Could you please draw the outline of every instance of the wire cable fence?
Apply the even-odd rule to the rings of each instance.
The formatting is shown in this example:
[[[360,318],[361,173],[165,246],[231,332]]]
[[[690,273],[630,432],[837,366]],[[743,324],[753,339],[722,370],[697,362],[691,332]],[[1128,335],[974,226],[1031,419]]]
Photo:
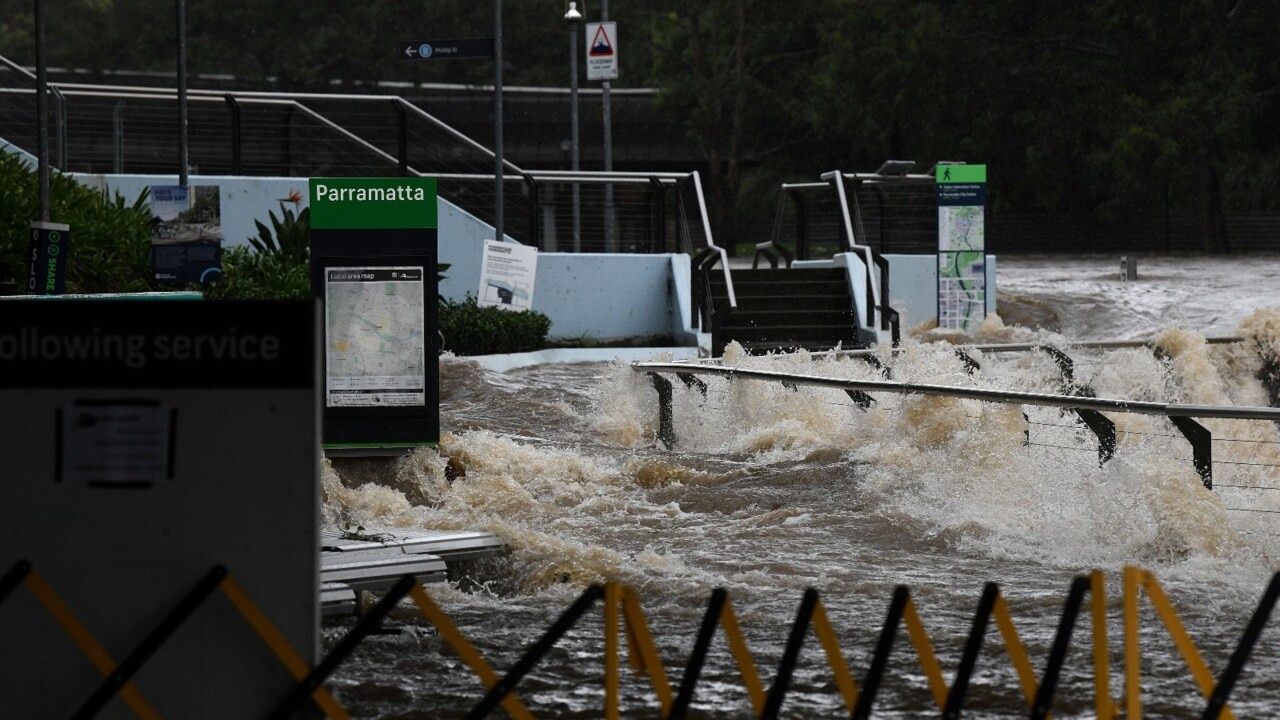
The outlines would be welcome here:
[[[496,218],[495,154],[488,148],[401,97],[384,95],[192,91],[188,92],[188,173],[194,175],[235,175],[289,177],[430,175],[439,178],[439,195],[485,223]],[[524,170],[504,160],[504,232],[516,240],[548,251],[645,253],[697,251],[711,244],[701,186],[689,173],[606,173]],[[90,173],[177,174],[178,149],[177,91],[155,86],[115,86],[63,83],[50,86],[57,101],[51,107],[51,136],[61,140],[51,158],[62,171]],[[7,100],[0,108],[0,135],[26,148],[34,148],[35,80],[26,70],[0,57],[0,90]]]
[[[1164,404],[1096,398],[1092,395],[1054,397],[1024,388],[1060,387],[1072,366],[1055,361],[1058,373],[1048,363],[1017,364],[1018,373],[987,376],[982,385],[1008,385],[1010,380],[1023,388],[1016,391],[923,385],[917,377],[906,383],[880,380],[896,373],[879,359],[869,372],[858,372],[859,363],[834,369],[830,361],[813,363],[801,374],[725,366],[709,363],[636,363],[632,369],[652,374],[673,373],[690,389],[682,392],[683,413],[713,412],[717,425],[749,419],[766,407],[772,415],[789,416],[788,397],[837,408],[851,423],[862,417],[901,412],[907,396],[951,394],[962,401],[1020,403],[1026,447],[1053,453],[1065,452],[1095,466],[1103,465],[1118,452],[1135,453],[1194,467],[1208,488],[1220,496],[1223,511],[1238,516],[1243,534],[1278,536],[1267,524],[1244,520],[1248,516],[1280,515],[1280,438],[1276,423],[1277,411],[1265,408]],[[675,435],[669,407],[660,423],[658,439],[670,447]],[[1114,413],[1139,413],[1121,427],[1097,411],[1108,408]],[[752,382],[750,397],[740,384],[751,380],[781,383],[760,397],[760,382]],[[1229,355],[1232,362],[1258,354],[1244,346]],[[908,376],[937,366],[937,362],[907,365]],[[969,410],[962,415],[976,427],[985,418]],[[1234,374],[1248,373],[1256,380],[1263,380],[1257,371],[1233,366]],[[1161,429],[1161,413],[1173,420],[1167,432]],[[874,427],[892,427],[892,421],[872,420]],[[666,404],[660,384],[655,380],[661,405]],[[1205,418],[1208,429],[1186,416]],[[1182,395],[1180,388],[1173,383],[1164,389]],[[1214,339],[1212,344],[1225,344],[1239,339]],[[1091,393],[1087,383],[1071,387]],[[996,363],[987,370],[1009,369]],[[856,359],[862,352],[842,353]],[[1096,364],[1112,362],[1100,357]],[[1220,355],[1215,368],[1226,360]],[[860,380],[863,374],[877,379]]]
[[[932,254],[937,252],[937,207],[936,192],[933,183],[903,181],[887,178],[880,180],[863,180],[859,174],[847,174],[846,191],[848,203],[857,220],[858,243],[870,246],[878,253]],[[789,247],[800,260],[828,258],[845,250],[843,215],[845,211],[832,182],[803,182],[780,185],[772,238],[774,243]]]
[[[0,139],[29,151],[33,151],[37,145],[37,105],[35,93],[36,80],[35,76],[0,55]]]

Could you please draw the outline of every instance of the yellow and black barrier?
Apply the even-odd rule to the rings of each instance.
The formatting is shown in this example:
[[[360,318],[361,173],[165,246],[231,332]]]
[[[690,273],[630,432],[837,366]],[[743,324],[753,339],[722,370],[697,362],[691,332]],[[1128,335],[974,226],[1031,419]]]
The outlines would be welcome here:
[[[995,582],[984,587],[962,655],[949,687],[908,587],[896,587],[860,692],[816,589],[805,592],[772,683],[765,688],[725,590],[713,590],[677,691],[673,692],[636,592],[616,582],[590,586],[500,678],[412,576],[402,577],[314,668],[299,656],[223,566],[211,569],[121,663],[117,664],[29,563],[20,561],[0,578],[0,604],[24,584],[105,678],[73,718],[91,718],[117,693],[139,719],[157,720],[161,717],[130,679],[177,628],[217,591],[222,592],[298,683],[268,717],[289,719],[308,700],[332,719],[351,718],[323,684],[406,596],[480,680],[487,692],[465,717],[471,720],[487,717],[500,705],[515,720],[532,720],[534,716],[514,693],[519,683],[599,600],[604,604],[604,718],[621,718],[620,643],[625,640],[632,670],[648,676],[664,720],[683,720],[687,715],[717,627],[724,635],[756,717],[767,720],[778,718],[810,627],[819,640],[845,709],[852,718],[870,718],[900,626],[904,627],[942,718],[958,718],[991,621],[995,623],[1019,681],[1030,719],[1049,719],[1057,684],[1087,592],[1090,596],[1096,716],[1101,720],[1142,718],[1140,624],[1140,594],[1145,593],[1186,664],[1207,704],[1201,717],[1206,720],[1235,717],[1226,703],[1280,595],[1280,572],[1273,576],[1222,674],[1215,680],[1162,588],[1150,572],[1132,567],[1123,570],[1123,694],[1112,698],[1105,581],[1099,570],[1073,581],[1040,680],[1016,629],[1009,607]]]
[[[312,669],[306,660],[299,655],[246,592],[224,567],[216,566],[203,576],[173,608],[120,663],[116,663],[51,586],[28,561],[19,561],[0,578],[0,605],[20,586],[25,586],[103,677],[103,681],[83,703],[72,717],[77,720],[95,717],[118,694],[139,720],[159,720],[163,718],[130,680],[180,626],[196,612],[212,594],[220,590],[295,680],[305,681]],[[325,687],[316,684],[305,696],[333,720],[350,720],[350,716]]]

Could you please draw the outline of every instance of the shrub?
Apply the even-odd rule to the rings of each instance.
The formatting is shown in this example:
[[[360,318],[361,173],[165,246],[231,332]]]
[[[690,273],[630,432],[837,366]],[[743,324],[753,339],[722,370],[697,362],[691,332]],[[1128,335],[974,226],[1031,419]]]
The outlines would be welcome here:
[[[545,339],[551,325],[550,319],[544,314],[534,311],[515,312],[492,306],[481,307],[471,295],[463,301],[442,300],[439,309],[439,328],[444,337],[444,349],[460,356],[521,352],[539,349],[545,346]]]
[[[309,257],[309,208],[303,208],[298,214],[289,209],[281,202],[282,217],[278,219],[273,212],[269,211],[269,219],[273,227],[269,228],[260,221],[254,220],[259,235],[249,238],[250,245],[261,254],[281,256],[292,261],[305,263]]]
[[[222,258],[223,277],[214,283],[196,286],[209,299],[305,299],[311,297],[310,272],[309,262],[305,260],[300,261],[281,254],[255,252],[243,246],[224,249]]]
[[[86,187],[70,176],[52,170],[48,181],[51,221],[71,225],[71,236],[67,267],[67,293],[137,292],[150,290],[150,218],[149,193],[145,190],[131,203],[118,193],[114,195]],[[39,186],[37,170],[17,155],[0,148],[0,223],[0,266],[7,266],[20,285],[26,281],[30,222],[39,218]]]

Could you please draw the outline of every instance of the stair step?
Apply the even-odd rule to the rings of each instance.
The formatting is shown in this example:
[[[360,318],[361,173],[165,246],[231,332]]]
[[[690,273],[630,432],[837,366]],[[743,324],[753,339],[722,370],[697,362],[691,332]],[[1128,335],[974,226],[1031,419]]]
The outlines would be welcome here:
[[[792,326],[734,327],[722,328],[721,337],[726,340],[736,340],[741,343],[753,342],[790,342],[803,344],[818,342],[826,342],[833,345],[842,340],[847,347],[857,338],[856,329],[851,326],[809,325],[790,325]]]
[[[766,327],[824,325],[836,327],[853,326],[855,323],[853,310],[848,308],[840,310],[821,310],[804,307],[796,308],[777,308],[766,310],[745,310],[740,307],[726,321],[733,327]]]
[[[777,351],[790,353],[800,349],[812,351],[832,350],[838,345],[842,350],[861,349],[866,346],[850,341],[834,342],[822,341],[806,342],[784,341],[762,341],[758,342],[748,341],[737,341],[747,353],[757,355]]]
[[[732,278],[735,284],[741,280],[745,282],[767,282],[802,279],[813,280],[844,280],[847,276],[846,268],[807,268],[775,269],[763,268],[761,269],[735,269],[731,271]]]
[[[853,305],[849,294],[812,295],[743,296],[737,296],[737,312],[768,311],[796,309],[819,311],[828,310],[852,310]]]
[[[782,295],[834,295],[843,294],[848,295],[849,291],[847,283],[843,280],[815,280],[805,281],[797,280],[764,282],[740,281],[734,278],[735,297],[768,297]],[[724,283],[713,283],[711,285],[713,295],[724,298],[727,294]]]

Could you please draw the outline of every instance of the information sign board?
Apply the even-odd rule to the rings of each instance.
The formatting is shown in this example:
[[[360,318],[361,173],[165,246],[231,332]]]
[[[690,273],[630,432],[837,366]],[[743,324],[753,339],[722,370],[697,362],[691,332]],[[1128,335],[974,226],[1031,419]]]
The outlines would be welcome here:
[[[618,78],[618,51],[616,22],[598,22],[585,24],[587,80],[610,80]]]
[[[435,178],[315,178],[310,181],[312,289],[324,305],[324,448],[331,453],[382,453],[438,443],[439,419],[437,296],[437,194]]]
[[[220,591],[204,597],[131,677],[131,684],[96,715],[82,710],[113,664],[124,662],[200,583],[220,566],[279,633],[278,638],[310,666],[319,660],[319,427],[316,305],[314,301],[192,302],[68,299],[6,302],[0,317],[0,436],[5,437],[6,526],[0,548],[0,575],[26,561],[35,574],[6,594],[0,616],[0,718],[98,717],[107,720],[141,717],[214,719],[267,717],[297,684],[274,653]],[[95,667],[81,651],[87,641],[102,648],[107,667]],[[67,637],[67,617],[79,622],[80,634]],[[45,587],[57,596],[54,604],[38,592]]]
[[[70,239],[70,225],[45,222],[31,222],[29,249],[29,268],[27,286],[27,295],[59,295],[65,292],[66,274],[66,265]]]
[[[475,58],[493,58],[495,54],[495,42],[493,38],[474,38],[470,39],[446,40],[423,40],[405,41],[400,44],[400,54],[403,59],[422,60],[462,59]]]
[[[485,239],[478,302],[482,306],[494,306],[510,310],[521,311],[531,309],[535,284],[538,252],[534,247]]]
[[[222,231],[220,221],[220,186],[150,186],[152,220],[151,259],[153,278],[160,282],[210,282],[221,278]]]
[[[939,165],[936,169],[938,217],[938,327],[973,332],[982,324],[986,314],[985,259],[985,213],[986,165]]]

